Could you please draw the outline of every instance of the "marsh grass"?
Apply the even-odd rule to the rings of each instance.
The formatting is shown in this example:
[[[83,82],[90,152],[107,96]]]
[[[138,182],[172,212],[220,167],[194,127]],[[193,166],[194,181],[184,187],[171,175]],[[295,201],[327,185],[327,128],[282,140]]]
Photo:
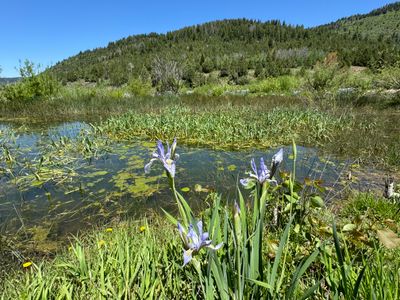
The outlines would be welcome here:
[[[399,155],[400,151],[399,134],[399,113],[395,110],[379,110],[368,107],[362,107],[356,108],[338,103],[333,106],[328,104],[318,105],[307,104],[299,98],[287,97],[262,97],[258,98],[244,97],[219,97],[211,99],[204,97],[197,98],[178,98],[161,101],[156,105],[148,103],[141,109],[134,110],[119,116],[112,117],[96,126],[100,131],[118,139],[125,140],[134,137],[172,139],[175,135],[186,144],[211,146],[217,148],[241,149],[251,147],[263,148],[285,144],[289,144],[294,137],[301,145],[312,146],[343,157],[351,157],[371,166],[381,166],[397,169],[400,163]]]
[[[76,119],[87,120],[95,124],[97,136],[101,139],[103,134],[118,140],[124,140],[140,137],[153,139],[160,138],[169,139],[176,136],[187,144],[211,146],[217,148],[239,149],[251,147],[265,147],[290,143],[293,137],[302,145],[315,146],[331,154],[358,159],[363,162],[372,165],[380,164],[382,166],[397,169],[400,163],[399,120],[399,111],[392,108],[384,108],[391,100],[380,100],[376,98],[363,104],[357,104],[358,98],[351,104],[338,100],[328,100],[318,103],[308,101],[301,97],[279,96],[224,96],[214,97],[199,95],[147,97],[110,98],[106,92],[101,94],[71,97],[63,99],[50,99],[39,102],[11,103],[0,107],[0,115],[8,119],[19,118],[21,123],[44,122]]]
[[[352,118],[344,115],[334,115],[313,109],[307,109],[276,107],[266,111],[261,107],[238,107],[222,106],[203,110],[193,109],[177,105],[173,105],[153,113],[141,113],[131,112],[119,117],[111,118],[98,126],[100,130],[120,139],[129,139],[135,136],[139,136],[154,139],[158,138],[169,139],[175,136],[186,143],[190,144],[237,148],[252,147],[267,147],[291,143],[291,139],[295,137],[310,144],[314,142],[319,143],[333,138],[337,131],[351,128],[353,122]]]

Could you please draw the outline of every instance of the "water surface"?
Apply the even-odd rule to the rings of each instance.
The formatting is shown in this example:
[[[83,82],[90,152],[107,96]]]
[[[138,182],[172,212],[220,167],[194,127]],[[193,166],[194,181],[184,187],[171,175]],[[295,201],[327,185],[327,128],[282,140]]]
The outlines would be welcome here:
[[[31,238],[56,239],[92,225],[119,218],[143,216],[153,210],[163,208],[173,212],[175,205],[167,185],[167,181],[160,165],[155,164],[150,174],[144,175],[143,165],[150,159],[155,143],[138,139],[129,143],[101,142],[97,139],[91,139],[91,126],[83,122],[66,122],[68,123],[36,125],[29,128],[16,126],[12,124],[0,124],[0,231],[6,234],[21,234]],[[232,201],[236,196],[238,179],[246,176],[245,172],[250,170],[250,159],[264,157],[268,163],[278,149],[235,151],[219,151],[205,148],[187,147],[179,145],[177,151],[180,155],[177,167],[176,183],[193,207],[202,207],[209,193],[215,191],[223,195],[224,200]],[[306,178],[322,180],[324,186],[328,187],[337,186],[343,179],[350,166],[355,166],[353,161],[335,159],[326,155],[321,156],[317,149],[298,146],[298,160],[296,166],[297,180],[302,181]],[[284,146],[284,161],[281,170],[292,170],[291,146]],[[334,197],[334,192],[327,189],[325,200]],[[359,178],[357,185],[363,186],[367,184],[366,178]]]

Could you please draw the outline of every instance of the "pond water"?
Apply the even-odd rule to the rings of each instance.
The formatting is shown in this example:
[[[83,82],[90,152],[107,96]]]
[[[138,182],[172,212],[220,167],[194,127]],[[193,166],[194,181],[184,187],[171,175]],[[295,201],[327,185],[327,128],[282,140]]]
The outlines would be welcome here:
[[[145,175],[143,168],[150,158],[156,143],[138,139],[129,143],[119,143],[96,139],[90,139],[91,126],[83,122],[66,122],[68,123],[23,127],[19,127],[14,124],[0,124],[0,232],[4,234],[21,234],[33,239],[57,239],[91,225],[127,217],[139,217],[162,208],[173,212],[175,205],[167,185],[167,180],[160,165],[155,164],[150,174]],[[250,170],[250,159],[264,157],[268,163],[277,149],[236,151],[219,151],[211,149],[181,146],[178,141],[177,152],[181,155],[177,165],[176,184],[194,208],[203,206],[209,192],[216,191],[229,201],[236,197],[238,180],[246,176],[245,172]],[[306,178],[322,180],[324,186],[331,187],[340,184],[348,169],[354,165],[353,161],[334,159],[326,155],[321,156],[317,149],[298,146],[298,159],[296,167],[297,179],[301,182]],[[284,162],[280,169],[290,171],[293,163],[290,157],[292,147],[284,146]],[[369,179],[360,175],[356,185],[369,188]],[[334,191],[327,189],[324,199],[328,200],[334,197]]]

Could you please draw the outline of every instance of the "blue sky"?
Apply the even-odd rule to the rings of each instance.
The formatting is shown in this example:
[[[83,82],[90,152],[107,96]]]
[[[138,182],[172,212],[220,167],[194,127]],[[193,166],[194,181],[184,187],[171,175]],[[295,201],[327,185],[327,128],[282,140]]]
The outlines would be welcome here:
[[[5,77],[18,76],[17,68],[20,60],[28,59],[45,67],[85,50],[105,46],[110,42],[133,34],[155,32],[166,32],[190,25],[197,24],[218,19],[233,18],[248,18],[262,20],[279,19],[291,24],[302,24],[308,27],[330,22],[342,17],[358,13],[366,13],[373,9],[395,1],[361,0],[338,0],[334,1],[318,0],[301,1],[297,0],[286,0],[272,1],[268,0],[224,1],[211,0],[183,1],[149,0],[145,1],[125,0],[63,0],[3,0],[0,4],[0,66],[3,70],[0,76]]]

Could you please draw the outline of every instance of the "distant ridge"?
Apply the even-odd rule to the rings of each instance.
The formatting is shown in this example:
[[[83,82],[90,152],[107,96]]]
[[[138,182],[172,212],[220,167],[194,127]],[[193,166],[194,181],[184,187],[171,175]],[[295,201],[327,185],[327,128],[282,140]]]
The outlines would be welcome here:
[[[20,77],[15,77],[1,78],[0,76],[0,85],[2,85],[16,82],[20,80]]]
[[[90,82],[105,81],[115,85],[125,84],[132,78],[150,79],[154,64],[157,59],[176,62],[179,66],[182,79],[190,86],[207,82],[209,73],[218,72],[222,76],[229,76],[235,80],[247,74],[247,70],[254,70],[256,75],[269,76],[279,75],[291,68],[310,67],[330,52],[336,52],[341,64],[362,66],[375,68],[382,64],[391,64],[398,58],[400,49],[400,1],[374,10],[367,14],[360,14],[344,18],[330,24],[309,28],[302,26],[292,26],[276,20],[266,22],[244,19],[232,19],[209,22],[203,24],[190,26],[164,34],[151,33],[130,36],[110,43],[105,47],[85,51],[60,62],[47,71],[66,83],[81,80]]]

